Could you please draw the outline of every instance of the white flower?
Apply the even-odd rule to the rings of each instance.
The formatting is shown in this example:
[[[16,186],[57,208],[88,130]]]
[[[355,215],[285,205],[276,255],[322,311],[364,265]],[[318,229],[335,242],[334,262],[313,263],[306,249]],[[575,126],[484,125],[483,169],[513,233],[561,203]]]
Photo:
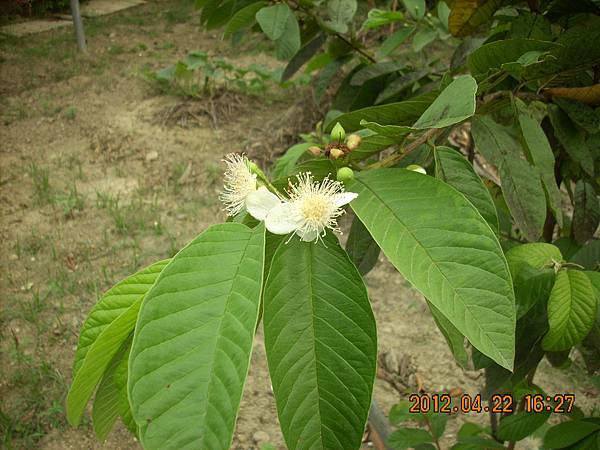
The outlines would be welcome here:
[[[322,182],[314,182],[313,177],[308,173],[304,173],[297,176],[297,184],[291,185],[289,193],[290,199],[277,204],[269,210],[264,219],[266,228],[273,234],[286,234],[294,232],[304,241],[315,241],[325,234],[327,228],[333,231],[340,232],[336,219],[344,213],[342,207],[357,197],[357,193],[345,192],[342,183],[325,178]]]
[[[232,153],[226,155],[224,161],[227,166],[224,176],[225,180],[224,189],[218,198],[224,203],[226,212],[230,216],[234,216],[244,209],[248,195],[257,190],[257,175],[251,172],[249,165],[250,163],[246,156]]]

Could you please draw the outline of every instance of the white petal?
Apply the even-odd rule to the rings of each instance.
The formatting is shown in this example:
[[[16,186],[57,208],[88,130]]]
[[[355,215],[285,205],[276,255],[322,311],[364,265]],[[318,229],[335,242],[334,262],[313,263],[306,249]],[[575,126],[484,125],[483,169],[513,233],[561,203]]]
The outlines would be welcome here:
[[[358,197],[358,193],[348,192],[343,192],[345,193],[336,194],[334,201],[336,207],[340,207],[345,205],[349,203],[353,200]]]
[[[255,191],[248,194],[245,202],[247,211],[255,218],[260,221],[264,220],[269,211],[281,203],[280,199],[263,186],[261,186]]]
[[[265,225],[268,231],[274,234],[279,234],[284,235],[293,232],[302,224],[302,220],[297,213],[296,205],[287,202],[283,202],[271,209],[265,219]]]
[[[316,240],[319,233],[318,232],[314,230],[308,231],[297,230],[296,233],[300,237],[302,241],[308,242],[312,242]]]

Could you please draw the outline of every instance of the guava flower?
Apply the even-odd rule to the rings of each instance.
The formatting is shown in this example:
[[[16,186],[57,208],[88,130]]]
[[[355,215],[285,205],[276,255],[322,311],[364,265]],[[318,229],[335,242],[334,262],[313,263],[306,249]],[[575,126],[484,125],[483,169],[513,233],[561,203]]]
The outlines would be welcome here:
[[[248,195],[257,190],[257,175],[252,172],[250,168],[250,162],[246,156],[230,153],[223,160],[226,164],[227,168],[224,177],[225,181],[224,185],[224,189],[218,197],[225,206],[225,210],[229,216],[234,216],[244,209]]]
[[[315,182],[310,173],[303,173],[297,176],[297,183],[290,186],[289,200],[279,202],[267,212],[264,219],[267,230],[275,234],[286,234],[294,232],[304,241],[316,241],[325,234],[327,228],[336,232],[340,232],[336,219],[344,213],[342,207],[356,198],[358,194],[344,191],[343,183],[326,178],[320,182]],[[274,205],[275,194],[268,193],[273,196],[270,200]]]

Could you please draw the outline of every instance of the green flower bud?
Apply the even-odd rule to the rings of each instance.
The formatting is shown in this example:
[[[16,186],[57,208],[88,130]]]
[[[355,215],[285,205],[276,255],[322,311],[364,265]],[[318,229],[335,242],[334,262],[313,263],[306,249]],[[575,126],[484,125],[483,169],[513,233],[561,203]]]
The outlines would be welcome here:
[[[331,132],[331,140],[334,141],[339,142],[337,143],[344,141],[345,137],[345,131],[341,124],[338,122],[333,128]]]
[[[341,182],[347,182],[353,179],[354,177],[354,173],[352,169],[348,167],[341,167],[337,172],[337,180]]]
[[[427,174],[426,170],[421,166],[416,164],[411,164],[406,167],[406,169],[417,172],[423,174]]]

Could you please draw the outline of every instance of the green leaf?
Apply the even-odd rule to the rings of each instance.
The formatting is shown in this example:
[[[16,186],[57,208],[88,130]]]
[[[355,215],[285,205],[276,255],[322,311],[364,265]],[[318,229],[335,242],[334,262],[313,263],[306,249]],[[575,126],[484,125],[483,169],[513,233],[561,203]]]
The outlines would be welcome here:
[[[143,298],[139,298],[127,309],[106,327],[90,347],[81,367],[75,376],[67,396],[67,419],[71,425],[78,426],[86,405],[108,367],[115,354],[119,351],[120,347],[134,329],[140,306]]]
[[[119,391],[115,383],[114,377],[116,369],[123,358],[125,352],[123,350],[116,354],[107,369],[98,387],[93,404],[92,417],[94,430],[98,439],[104,441],[119,416],[120,406],[120,402]]]
[[[515,319],[514,296],[508,267],[499,243],[492,230],[472,204],[460,193],[439,180],[403,169],[378,169],[359,173],[349,186],[350,190],[359,194],[351,206],[393,265],[437,308],[465,335],[474,346],[504,367],[511,369],[513,365]]]
[[[547,41],[552,40],[551,23],[543,15],[530,13],[524,11],[520,11],[518,16],[511,22],[510,38],[520,38],[533,39]]]
[[[537,241],[541,235],[546,216],[546,205],[543,188],[537,172],[528,162],[521,158],[521,149],[519,144],[513,137],[508,129],[486,116],[475,116],[472,121],[472,134],[477,147],[487,160],[497,166],[502,186],[503,195],[518,227],[529,241]]]
[[[533,51],[544,52],[556,47],[555,43],[530,39],[505,39],[485,44],[472,52],[468,59],[468,66],[473,76],[484,75],[491,69],[498,68],[507,63],[516,62],[522,55]]]
[[[417,129],[438,128],[443,128],[460,122],[472,116],[475,112],[475,95],[477,91],[477,84],[474,78],[468,75],[464,75],[456,78],[445,88],[417,121],[413,127]]]
[[[600,239],[592,239],[573,254],[569,261],[580,265],[587,269],[592,270],[600,270]]]
[[[509,266],[511,266],[511,273],[513,280],[517,310],[517,319],[523,317],[538,301],[547,300],[549,296],[555,281],[555,273],[553,269],[536,269],[526,263],[519,264],[514,272],[509,259]]]
[[[444,337],[457,363],[463,368],[468,369],[470,359],[466,349],[464,336],[437,308],[428,301],[427,302],[431,313],[438,328]]]
[[[508,441],[519,441],[532,434],[545,423],[546,423],[551,414],[550,412],[534,413],[522,412],[503,417],[500,421],[497,435],[498,439]]]
[[[600,114],[597,114],[593,108],[581,102],[564,98],[555,97],[553,100],[569,117],[576,124],[591,134],[600,132]]]
[[[424,17],[426,11],[426,7],[425,0],[402,0],[406,10],[414,19],[419,20]]]
[[[552,268],[555,262],[561,262],[563,259],[561,252],[555,245],[546,243],[528,243],[513,247],[505,253],[511,272],[517,270],[522,263],[526,263],[536,269]]]
[[[294,238],[288,243],[282,243],[274,256],[264,293],[264,329],[267,358],[282,431],[289,449],[328,449],[333,448],[356,449],[360,447],[370,404],[375,373],[377,348],[375,322],[362,278],[333,235],[327,235],[322,243],[307,243]]]
[[[434,151],[436,177],[450,185],[463,194],[477,209],[490,226],[495,233],[498,233],[499,227],[497,212],[493,200],[489,191],[485,186],[480,178],[475,172],[472,165],[457,151],[449,147],[437,146]]]
[[[573,236],[578,243],[583,244],[593,237],[600,224],[600,201],[593,188],[590,184],[580,179],[576,184],[574,196],[574,208],[572,226]]]
[[[281,79],[284,82],[290,79],[305,63],[309,61],[322,46],[326,42],[327,36],[325,33],[319,33],[316,37],[302,47],[293,57],[285,68],[283,73]]]
[[[522,108],[518,108],[518,120],[525,144],[525,148],[528,153],[529,159],[538,170],[548,205],[561,228],[563,225],[563,221],[561,199],[561,195],[555,177],[555,161],[553,153],[547,138],[539,123]]]
[[[575,270],[561,270],[558,274],[548,302],[548,314],[549,330],[542,342],[543,350],[556,351],[566,350],[582,341],[590,330],[596,318],[597,302],[590,279],[583,272]]]
[[[411,133],[412,128],[407,126],[387,125],[381,125],[377,123],[363,120],[361,122],[362,126],[373,131],[382,136],[392,139],[394,143],[402,142],[407,135]]]
[[[550,120],[554,129],[554,134],[571,158],[580,165],[583,170],[592,177],[594,173],[594,160],[585,140],[584,135],[561,109],[554,105],[548,105],[548,111]]]
[[[131,345],[130,344],[125,353],[119,362],[115,370],[113,378],[116,387],[117,387],[119,394],[119,414],[123,422],[130,432],[137,437],[139,436],[137,425],[133,419],[129,402],[127,390],[129,358],[131,349]]]
[[[366,129],[358,132],[362,139],[360,146],[349,154],[352,161],[359,161],[370,157],[395,144],[396,143],[396,139],[391,138],[377,134],[371,130]]]
[[[404,74],[395,79],[384,88],[378,95],[375,101],[376,104],[382,103],[390,99],[391,99],[412,86],[418,81],[429,74],[429,70],[425,69],[415,70]]]
[[[452,4],[448,22],[448,28],[452,35],[457,36],[465,36],[472,33],[482,24],[486,22],[491,18],[502,3],[502,0],[480,0],[476,1],[470,0],[455,0]]]
[[[145,449],[172,449],[193,448],[226,449],[230,446],[243,386],[246,378],[259,309],[264,252],[264,227],[260,226],[252,230],[241,224],[227,223],[210,227],[178,253],[163,271],[144,300],[136,327],[130,358],[128,390],[134,418],[139,427],[141,441]]]
[[[344,33],[348,30],[348,24],[353,18],[358,6],[357,0],[329,0],[327,3],[327,10],[331,21],[327,24],[339,32]]]
[[[350,84],[354,86],[359,86],[372,79],[402,70],[406,66],[405,62],[388,61],[379,63],[368,65],[356,72],[351,79]]]
[[[81,329],[78,345],[74,359],[73,378],[76,376],[91,346],[103,331],[109,325],[135,302],[141,299],[153,284],[161,271],[170,260],[164,260],[155,263],[134,274],[118,283],[104,294],[91,310]]]
[[[311,144],[307,143],[299,143],[291,147],[278,159],[272,172],[272,177],[276,179],[293,173],[294,168],[299,159],[306,153]]]
[[[569,421],[554,426],[547,431],[544,437],[544,448],[559,449],[570,446],[583,439],[587,436],[599,430],[600,430],[600,425],[595,423],[583,421]]]
[[[403,27],[385,39],[386,40],[382,43],[377,51],[378,58],[382,58],[387,56],[391,53],[398,47],[415,31],[415,27]]]
[[[451,447],[451,450],[483,450],[505,449],[506,447],[493,439],[476,436],[468,436],[460,439],[456,444]]]
[[[432,102],[434,97],[429,95],[420,99],[400,102],[364,108],[343,114],[336,119],[344,128],[348,132],[354,131],[363,127],[360,124],[362,120],[373,122],[383,125],[412,125],[423,113]]]
[[[280,37],[276,41],[276,55],[279,60],[286,60],[292,58],[299,50],[301,46],[300,30],[296,16],[292,13],[290,13],[287,18],[284,30]]]
[[[433,42],[438,36],[438,31],[434,29],[430,28],[425,28],[418,31],[414,36],[412,42],[412,50],[416,53],[421,52],[423,48]]]
[[[425,430],[418,428],[400,428],[392,433],[389,437],[388,443],[393,450],[404,450],[415,447],[422,444],[432,442],[432,436]]]
[[[228,38],[237,32],[245,28],[247,28],[253,25],[256,19],[256,13],[266,5],[269,4],[265,1],[257,1],[237,11],[228,22],[224,32],[224,38]]]
[[[346,244],[346,250],[350,258],[359,271],[363,276],[370,272],[376,264],[380,253],[380,248],[359,219],[355,217],[352,223]]]
[[[288,25],[288,18],[294,15],[285,2],[271,6],[262,8],[256,13],[256,19],[265,35],[270,39],[274,41],[278,39],[282,36]]]
[[[362,27],[364,29],[372,29],[380,27],[386,25],[402,21],[404,20],[404,14],[399,11],[393,11],[383,10],[374,8],[369,10],[367,17],[367,19],[363,22]]]

